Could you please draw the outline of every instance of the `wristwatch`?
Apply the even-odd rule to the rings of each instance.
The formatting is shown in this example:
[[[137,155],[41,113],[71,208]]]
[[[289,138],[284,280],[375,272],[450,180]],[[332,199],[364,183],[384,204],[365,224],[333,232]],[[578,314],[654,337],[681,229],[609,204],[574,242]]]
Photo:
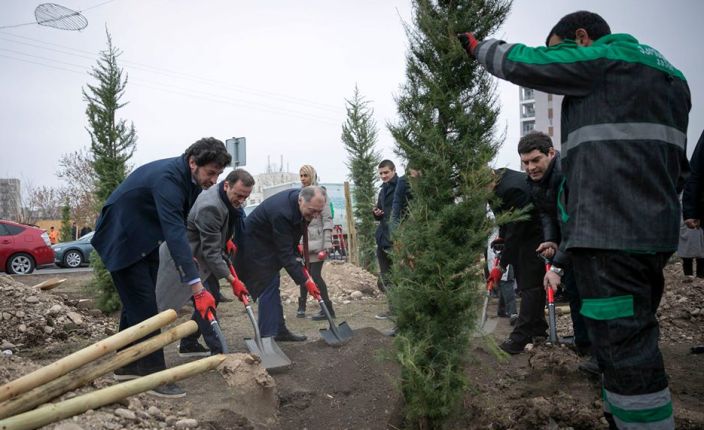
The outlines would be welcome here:
[[[551,266],[549,270],[554,273],[561,277],[564,276],[564,269],[558,267],[553,265],[554,266]]]

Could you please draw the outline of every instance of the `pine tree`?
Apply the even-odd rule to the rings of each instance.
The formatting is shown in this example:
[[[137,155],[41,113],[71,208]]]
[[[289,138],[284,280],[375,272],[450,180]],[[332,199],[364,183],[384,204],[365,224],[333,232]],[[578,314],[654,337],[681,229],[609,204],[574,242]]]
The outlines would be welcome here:
[[[456,33],[473,30],[480,39],[495,31],[505,18],[510,8],[510,0],[462,0],[444,1],[414,0],[414,21],[405,28],[411,47],[407,57],[406,81],[397,99],[399,122],[388,126],[397,143],[397,152],[421,171],[421,177],[411,179],[412,196],[408,216],[395,232],[393,280],[395,287],[390,294],[397,318],[397,355],[402,367],[402,390],[406,404],[406,416],[410,425],[421,428],[442,428],[444,421],[461,407],[467,381],[463,375],[471,333],[475,324],[480,291],[483,280],[480,260],[492,225],[486,215],[486,204],[491,195],[492,176],[488,166],[500,144],[495,132],[498,110],[492,81],[475,60],[469,59],[457,40]]]
[[[360,266],[370,271],[374,271],[375,263],[375,223],[372,213],[372,209],[375,204],[375,191],[377,179],[377,166],[381,159],[380,155],[375,149],[378,131],[376,123],[373,117],[373,109],[369,108],[369,103],[362,97],[356,85],[352,100],[346,100],[347,119],[342,128],[342,140],[348,153],[348,160],[346,164],[350,171],[349,177],[354,185],[352,193],[358,244]]]
[[[106,30],[107,40],[107,48],[101,52],[96,66],[88,73],[97,80],[97,84],[87,84],[87,89],[83,89],[83,96],[87,104],[88,130],[91,140],[92,162],[96,177],[95,188],[96,204],[100,209],[109,196],[126,177],[129,170],[127,162],[132,156],[136,145],[136,134],[133,124],[128,125],[125,119],[116,119],[116,112],[127,104],[121,102],[127,82],[127,76],[123,77],[123,72],[116,62],[121,53],[112,43],[110,34]],[[94,270],[94,283],[99,294],[97,304],[100,309],[106,312],[117,310],[120,302],[111,279],[98,255],[94,252],[91,258],[91,264]]]
[[[60,242],[67,242],[75,240],[72,233],[71,209],[67,200],[61,208],[61,217],[60,238]]]

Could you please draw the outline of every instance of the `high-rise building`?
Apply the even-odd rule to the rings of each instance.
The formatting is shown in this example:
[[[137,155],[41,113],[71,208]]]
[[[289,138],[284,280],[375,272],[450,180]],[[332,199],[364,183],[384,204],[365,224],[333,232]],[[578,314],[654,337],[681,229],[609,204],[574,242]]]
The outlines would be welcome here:
[[[533,130],[541,131],[547,134],[552,138],[554,147],[559,150],[561,148],[560,127],[561,105],[563,96],[550,94],[523,87],[519,87],[520,119],[520,133],[521,137]]]
[[[19,220],[19,212],[21,208],[21,194],[20,179],[10,178],[8,179],[0,179],[0,219],[13,220]]]

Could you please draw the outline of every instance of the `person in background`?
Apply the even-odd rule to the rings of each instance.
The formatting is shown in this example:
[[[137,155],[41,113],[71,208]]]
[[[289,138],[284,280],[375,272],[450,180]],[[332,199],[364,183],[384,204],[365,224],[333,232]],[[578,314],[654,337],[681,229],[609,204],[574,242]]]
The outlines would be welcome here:
[[[312,218],[308,224],[307,230],[308,240],[308,256],[310,264],[310,274],[321,293],[321,297],[326,305],[333,319],[335,315],[332,303],[329,297],[327,285],[322,276],[322,271],[325,259],[331,254],[332,247],[332,237],[333,221],[331,207],[329,200],[326,195],[326,205],[320,216]],[[307,187],[313,185],[318,185],[318,179],[316,171],[312,165],[303,165],[299,171],[302,187]],[[304,318],[305,314],[307,297],[307,290],[304,285],[300,285],[300,296],[298,300],[298,309],[296,315],[299,318]],[[312,316],[312,320],[327,320],[322,308],[318,313]]]
[[[381,189],[379,193],[376,206],[372,210],[374,218],[379,222],[375,234],[375,238],[377,246],[376,253],[380,271],[378,283],[379,289],[384,292],[391,287],[389,276],[392,264],[390,253],[392,249],[392,243],[390,233],[390,225],[394,195],[398,179],[396,172],[394,163],[389,160],[383,160],[378,166],[378,173],[382,183]],[[375,319],[385,320],[390,318],[390,311],[376,315]]]
[[[48,236],[49,236],[50,242],[52,245],[58,243],[58,232],[53,225],[52,227],[51,225],[50,230]]]

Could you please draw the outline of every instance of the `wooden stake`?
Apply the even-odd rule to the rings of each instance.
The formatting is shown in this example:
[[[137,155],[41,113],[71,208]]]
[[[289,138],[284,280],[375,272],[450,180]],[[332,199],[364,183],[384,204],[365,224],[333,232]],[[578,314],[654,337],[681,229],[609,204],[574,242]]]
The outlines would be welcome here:
[[[0,430],[30,430],[82,413],[90,409],[95,409],[133,395],[156,388],[161,385],[196,375],[215,368],[225,360],[226,356],[222,354],[213,356],[185,364],[130,381],[115,385],[67,400],[59,403],[47,405],[31,411],[6,419],[0,420]]]
[[[158,330],[162,327],[169,324],[175,320],[177,315],[175,311],[170,309],[152,317],[138,324],[67,356],[53,363],[21,377],[0,387],[0,402],[15,397],[49,381],[57,378],[71,371],[108,353],[116,350],[137,340],[154,331]]]
[[[359,258],[356,229],[354,219],[354,209],[352,205],[351,199],[349,182],[345,181],[344,184],[344,190],[346,210],[346,216],[348,236],[348,242],[349,246],[348,253],[351,263],[359,266]]]
[[[156,336],[151,338],[119,352],[113,356],[106,357],[97,362],[78,369],[59,378],[37,387],[4,403],[0,403],[0,419],[30,410],[61,395],[66,392],[82,386],[96,378],[141,358],[162,347],[197,331],[198,327],[194,320],[190,320]]]

